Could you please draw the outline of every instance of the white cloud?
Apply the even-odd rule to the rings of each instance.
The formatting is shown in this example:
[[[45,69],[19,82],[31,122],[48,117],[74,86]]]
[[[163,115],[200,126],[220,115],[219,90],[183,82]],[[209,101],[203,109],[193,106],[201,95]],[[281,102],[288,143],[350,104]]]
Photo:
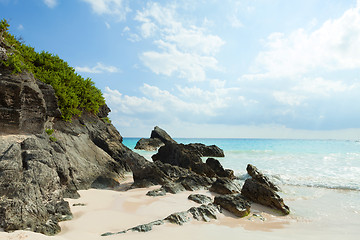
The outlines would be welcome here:
[[[46,5],[50,8],[53,8],[58,4],[57,0],[43,0]]]
[[[353,84],[348,85],[340,81],[334,81],[326,80],[320,77],[316,77],[318,78],[304,78],[299,84],[292,88],[293,91],[309,93],[314,94],[318,94],[326,96],[330,96],[332,93],[343,92],[352,90],[358,86],[359,85]]]
[[[329,71],[355,69],[360,67],[360,35],[360,4],[355,8],[349,9],[340,17],[336,19],[326,21],[317,29],[310,32],[303,29],[297,29],[289,34],[279,33],[273,33],[264,41],[265,47],[268,49],[259,53],[256,60],[256,70],[255,74],[246,75],[249,77],[288,77],[320,70]]]
[[[18,25],[18,30],[20,30],[20,31],[24,29],[24,26],[21,24]]]
[[[87,67],[89,66],[82,67],[76,66],[75,69],[78,72],[91,73],[96,74],[105,72],[114,73],[120,71],[114,66],[107,66],[99,62],[93,67]]]
[[[307,97],[299,95],[292,93],[279,91],[275,91],[273,94],[273,96],[276,100],[277,101],[283,104],[293,106],[297,106],[301,105],[306,98]]]
[[[105,22],[106,28],[109,29],[111,28],[111,25],[107,22]]]
[[[94,12],[99,15],[107,15],[114,16],[118,19],[116,20],[122,21],[126,19],[126,17],[127,13],[131,11],[127,4],[125,0],[81,0],[89,4]]]
[[[188,79],[190,81],[202,81],[206,79],[206,70],[218,70],[216,58],[214,56],[225,42],[218,36],[207,33],[207,30],[196,26],[182,23],[184,20],[177,19],[176,5],[169,5],[165,7],[157,3],[151,3],[142,11],[138,11],[135,20],[140,21],[140,33],[143,38],[152,38],[154,44],[162,51],[147,51],[140,55],[141,60],[143,61],[144,65],[151,69],[155,74],[163,74],[167,76],[175,76]]]

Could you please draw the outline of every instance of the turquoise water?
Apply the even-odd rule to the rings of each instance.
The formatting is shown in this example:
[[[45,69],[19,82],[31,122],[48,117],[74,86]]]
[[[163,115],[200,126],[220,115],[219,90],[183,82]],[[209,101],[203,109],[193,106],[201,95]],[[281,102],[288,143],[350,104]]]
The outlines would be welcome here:
[[[225,158],[217,158],[225,168],[232,168],[238,176],[243,177],[246,173],[246,167],[248,163],[253,164],[279,184],[289,185],[308,186],[341,189],[360,190],[360,142],[355,141],[337,140],[294,140],[272,139],[174,139],[180,143],[190,143],[199,142],[208,145],[215,144],[224,150],[225,154]],[[124,138],[124,144],[130,148],[133,149],[139,138]],[[136,151],[148,159],[156,152]]]

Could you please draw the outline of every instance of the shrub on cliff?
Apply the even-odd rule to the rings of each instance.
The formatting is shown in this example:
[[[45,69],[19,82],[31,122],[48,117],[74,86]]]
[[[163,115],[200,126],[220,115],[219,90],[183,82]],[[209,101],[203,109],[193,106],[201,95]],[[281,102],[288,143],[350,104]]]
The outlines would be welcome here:
[[[34,48],[23,43],[8,32],[9,25],[7,21],[3,19],[0,22],[0,42],[7,46],[7,60],[1,62],[2,65],[11,69],[15,73],[21,72],[25,69],[33,73],[36,78],[45,83],[49,84],[54,88],[59,104],[60,109],[64,120],[71,120],[72,116],[79,115],[84,111],[98,113],[99,107],[105,104],[104,98],[100,90],[94,86],[94,82],[89,78],[85,79],[76,73],[74,68],[70,67],[67,63],[56,55],[43,51],[41,53],[37,53]]]

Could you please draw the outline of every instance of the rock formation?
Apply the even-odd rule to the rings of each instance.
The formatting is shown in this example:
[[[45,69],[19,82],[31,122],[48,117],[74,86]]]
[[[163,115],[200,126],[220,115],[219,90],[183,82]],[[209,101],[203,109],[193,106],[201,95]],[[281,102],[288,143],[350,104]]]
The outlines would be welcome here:
[[[150,151],[155,151],[160,147],[166,144],[167,143],[176,143],[176,141],[172,139],[168,133],[164,130],[157,126],[155,126],[151,133],[151,134],[150,138],[141,138],[137,143],[135,147],[135,149]]]
[[[284,204],[283,199],[275,192],[279,189],[276,185],[269,181],[269,179],[257,170],[258,169],[250,164],[247,167],[248,174],[252,176],[252,178],[246,180],[241,191],[241,194],[248,199],[254,202],[276,209],[280,210],[282,213],[286,215],[290,213],[289,207]]]
[[[123,145],[121,136],[114,126],[109,123],[102,121],[100,117],[106,117],[110,110],[105,104],[100,110],[98,116],[84,112],[81,117],[75,118],[70,122],[65,122],[60,119],[61,115],[54,92],[51,86],[38,81],[29,73],[25,71],[19,74],[13,74],[4,68],[0,68],[0,211],[0,227],[6,231],[25,229],[50,235],[56,234],[60,229],[58,222],[72,217],[68,203],[62,199],[66,197],[78,197],[77,190],[93,187],[101,188],[114,186],[121,178],[124,172],[131,170],[126,162],[139,161],[144,161],[142,157],[134,153]],[[8,134],[22,134],[20,135],[6,135]]]

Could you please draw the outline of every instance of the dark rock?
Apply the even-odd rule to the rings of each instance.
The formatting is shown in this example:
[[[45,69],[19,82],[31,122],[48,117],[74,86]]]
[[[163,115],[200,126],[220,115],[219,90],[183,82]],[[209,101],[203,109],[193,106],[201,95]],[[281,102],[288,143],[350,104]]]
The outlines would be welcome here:
[[[171,143],[176,143],[176,141],[172,139],[166,131],[157,126],[155,126],[153,132],[152,130],[150,138],[155,139],[159,139],[165,144],[170,142]]]
[[[195,153],[192,151],[186,148],[185,145],[181,144],[172,143],[168,143],[163,146],[159,148],[158,153],[152,156],[153,161],[161,161],[162,163],[166,163],[170,164],[174,166],[178,166],[183,168],[190,169],[197,163],[202,163],[201,156],[199,153]]]
[[[208,165],[214,172],[218,177],[224,177],[232,179],[235,179],[234,173],[232,170],[228,169],[225,170],[218,160],[213,158],[208,158],[206,161],[206,165]]]
[[[268,206],[272,208],[280,210],[282,213],[286,215],[290,213],[289,207],[285,205],[282,198],[272,189],[266,185],[258,182],[254,179],[247,179],[245,182],[241,191],[241,194],[245,197],[254,202],[259,203],[263,205]]]
[[[250,208],[251,204],[246,200],[245,201],[244,197],[239,194],[232,194],[228,195],[224,195],[216,196],[214,200],[214,204],[220,205],[223,208],[230,212],[239,217],[243,217],[247,216],[250,212]]]
[[[71,205],[73,206],[86,206],[86,204],[82,203],[77,203],[75,204]]]
[[[187,191],[194,191],[203,189],[207,189],[213,184],[214,180],[205,176],[203,176],[196,174],[189,174],[189,175],[182,177],[181,177],[175,182],[181,183]]]
[[[162,220],[158,220],[147,224],[139,225],[135,227],[129,229],[126,231],[132,230],[130,231],[143,232],[147,232],[152,230],[153,226],[159,225],[163,225],[164,223],[164,221]]]
[[[181,192],[186,190],[184,186],[181,183],[177,182],[169,182],[162,186],[162,190],[163,189],[167,192],[174,194]]]
[[[119,185],[119,182],[116,180],[112,178],[110,178],[103,176],[99,176],[99,177],[95,179],[96,180],[92,182],[91,187],[92,188],[100,189],[113,188]]]
[[[182,212],[174,213],[170,215],[163,220],[165,220],[170,221],[168,222],[176,224],[180,225],[184,225],[183,224],[190,221],[192,219],[189,217],[189,213],[186,211]]]
[[[108,115],[111,111],[111,109],[106,105],[108,104],[105,104],[99,108],[99,113],[98,111],[97,115],[99,118],[103,118],[108,117]]]
[[[53,109],[47,113],[47,105],[44,99],[44,95],[32,74],[25,71],[18,74],[12,74],[12,72],[4,68],[0,68],[0,132],[11,134],[26,133],[35,134],[43,132],[45,123],[47,120],[47,116],[53,116]],[[48,86],[49,90],[52,87]],[[57,99],[54,96],[53,99]]]
[[[148,196],[152,196],[154,197],[158,196],[162,196],[166,195],[166,192],[164,188],[159,188],[161,189],[157,189],[149,191],[145,194]]]
[[[192,194],[188,196],[188,199],[200,204],[207,204],[212,202],[212,199],[209,197],[205,195],[201,194]]]
[[[239,193],[241,192],[241,188],[240,185],[235,182],[234,181],[227,178],[216,178],[218,179],[214,182],[209,190],[212,192],[220,194],[230,194]]]
[[[135,149],[143,150],[148,151],[155,151],[160,147],[164,145],[164,144],[160,139],[156,138],[151,138],[145,139],[147,138],[141,138],[136,144]]]
[[[223,150],[218,147],[219,146],[213,145],[207,146],[201,143],[190,143],[192,144],[187,144],[187,147],[191,149],[194,151],[199,152],[201,156],[206,157],[223,157],[225,156]]]
[[[279,187],[274,184],[265,176],[260,172],[258,170],[256,167],[250,164],[248,164],[247,167],[247,171],[248,173],[252,178],[258,182],[263,184],[267,186],[275,191],[279,191],[280,189]]]
[[[218,206],[211,203],[210,203],[206,205],[205,204],[198,207],[193,207],[188,210],[189,213],[191,213],[192,217],[197,220],[199,221],[203,221],[208,222],[212,219],[217,219],[217,214],[220,212]]]

